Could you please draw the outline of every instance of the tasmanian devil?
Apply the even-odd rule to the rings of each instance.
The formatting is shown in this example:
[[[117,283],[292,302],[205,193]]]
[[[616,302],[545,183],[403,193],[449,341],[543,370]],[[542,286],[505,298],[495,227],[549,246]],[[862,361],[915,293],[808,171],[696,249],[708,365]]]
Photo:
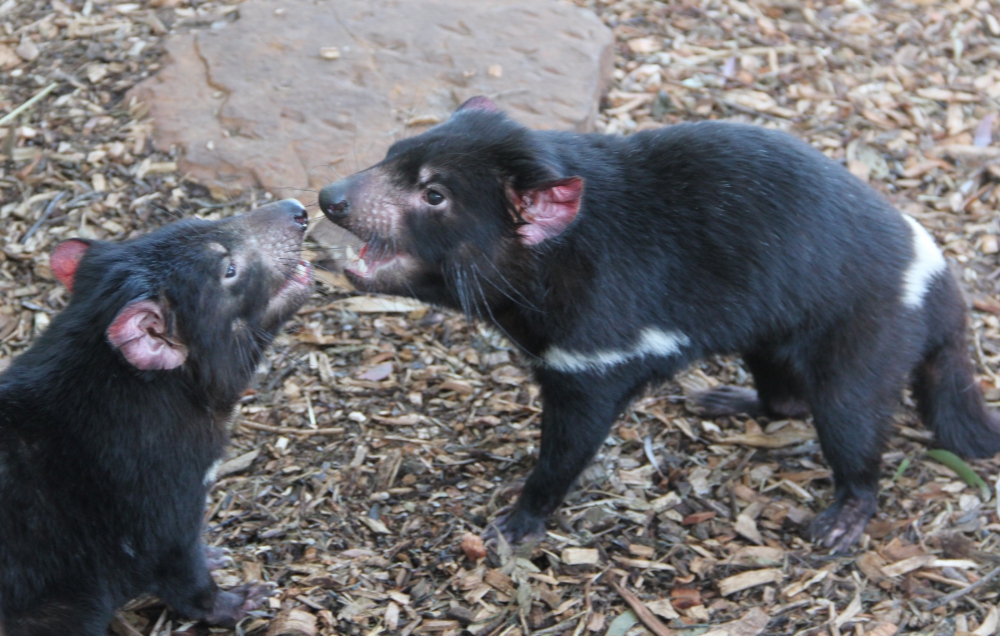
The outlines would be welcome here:
[[[521,348],[540,386],[544,406],[540,457],[513,509],[496,523],[512,542],[544,531],[544,523],[600,446],[616,417],[639,391],[709,354],[740,353],[752,374],[757,391],[722,386],[699,399],[710,415],[740,412],[776,418],[811,416],[835,480],[835,501],[809,526],[812,538],[839,551],[854,543],[876,510],[880,459],[889,419],[909,376],[921,416],[944,447],[966,456],[983,457],[1000,451],[1000,418],[987,410],[966,352],[964,300],[933,240],[915,219],[903,215],[837,163],[787,134],[752,126],[709,122],[676,125],[625,137],[530,130],[512,121],[485,97],[468,100],[448,121],[422,134],[394,143],[381,163],[323,189],[319,200],[325,215],[367,242],[346,272],[358,289],[409,295],[489,320]]]
[[[72,293],[70,302],[37,340],[0,378],[0,632],[8,636],[103,635],[117,606],[142,593],[154,593],[184,616],[221,625],[233,625],[267,596],[267,587],[251,584],[220,592],[209,573],[218,554],[200,542],[206,495],[227,440],[227,421],[277,330],[308,298],[311,276],[310,266],[299,258],[308,215],[298,201],[285,200],[220,222],[185,220],[122,243],[70,240],[58,245],[51,256],[52,272]]]

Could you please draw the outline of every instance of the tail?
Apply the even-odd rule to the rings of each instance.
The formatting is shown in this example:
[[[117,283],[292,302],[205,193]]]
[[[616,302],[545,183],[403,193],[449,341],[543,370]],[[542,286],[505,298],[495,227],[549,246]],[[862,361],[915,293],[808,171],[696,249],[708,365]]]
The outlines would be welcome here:
[[[973,458],[989,457],[1000,452],[1000,415],[989,410],[975,378],[965,338],[966,324],[965,307],[956,283],[947,272],[940,276],[926,295],[924,309],[930,332],[923,359],[914,374],[913,388],[922,421],[932,430],[941,446],[961,456]]]

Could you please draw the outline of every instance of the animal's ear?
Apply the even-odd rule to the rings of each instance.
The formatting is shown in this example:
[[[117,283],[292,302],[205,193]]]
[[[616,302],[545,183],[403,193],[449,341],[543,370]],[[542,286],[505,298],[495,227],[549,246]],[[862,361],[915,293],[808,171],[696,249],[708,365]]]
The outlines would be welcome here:
[[[167,333],[165,311],[159,303],[152,300],[138,300],[130,303],[122,309],[107,330],[107,336],[112,346],[119,350],[130,364],[141,370],[164,370],[176,368],[183,364],[187,357],[187,348],[182,344],[170,339]]]
[[[570,177],[550,182],[531,190],[514,194],[516,206],[524,224],[517,229],[521,242],[526,245],[534,245],[543,241],[560,235],[570,224],[578,213],[581,203],[584,186],[582,177]]]
[[[70,239],[59,244],[52,253],[50,259],[50,267],[53,274],[69,291],[73,292],[73,284],[76,270],[84,254],[91,247],[91,242],[83,239]]]
[[[485,96],[476,96],[467,100],[458,107],[457,111],[468,110],[482,110],[490,112],[500,112],[500,109],[492,100]]]

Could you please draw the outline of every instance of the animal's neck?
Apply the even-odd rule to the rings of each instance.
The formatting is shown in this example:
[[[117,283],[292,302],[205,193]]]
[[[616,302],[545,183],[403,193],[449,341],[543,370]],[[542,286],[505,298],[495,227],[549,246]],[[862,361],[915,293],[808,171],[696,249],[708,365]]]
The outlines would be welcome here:
[[[183,426],[210,426],[214,420],[204,400],[179,371],[140,372],[133,368],[107,343],[102,334],[94,335],[92,329],[82,329],[71,320],[57,320],[12,366],[0,383],[0,409],[21,407],[27,417],[26,426],[59,426],[69,438],[140,437]],[[50,433],[36,429],[35,433]]]

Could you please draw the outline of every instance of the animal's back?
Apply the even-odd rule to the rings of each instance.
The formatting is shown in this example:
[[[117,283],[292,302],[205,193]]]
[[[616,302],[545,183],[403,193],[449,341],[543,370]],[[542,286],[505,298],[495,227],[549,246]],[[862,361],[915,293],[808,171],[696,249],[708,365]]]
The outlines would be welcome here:
[[[616,311],[639,316],[650,322],[666,321],[681,329],[699,333],[705,350],[735,350],[767,334],[797,328],[804,320],[825,321],[863,304],[894,305],[913,253],[910,227],[899,212],[823,154],[785,133],[752,126],[715,122],[674,125],[625,137],[544,133],[540,138],[558,149],[567,173],[582,175],[587,185],[578,221],[551,249],[549,262],[557,271],[562,263],[594,258],[592,285],[574,302],[587,304],[590,311],[575,311],[596,325],[613,321]],[[643,290],[658,287],[660,294],[641,293],[628,287],[642,284]],[[613,307],[601,302],[611,291],[620,304]]]

